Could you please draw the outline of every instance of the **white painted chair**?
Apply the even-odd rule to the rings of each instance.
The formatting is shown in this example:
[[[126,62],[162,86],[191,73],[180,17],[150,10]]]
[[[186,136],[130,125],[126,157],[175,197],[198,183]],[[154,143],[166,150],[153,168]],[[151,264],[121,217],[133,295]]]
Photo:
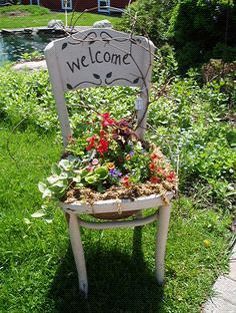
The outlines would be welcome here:
[[[64,96],[65,91],[81,88],[104,86],[134,86],[140,88],[140,95],[136,101],[137,119],[138,123],[137,134],[139,138],[143,138],[146,124],[146,117],[153,59],[155,48],[152,42],[144,37],[136,36],[108,29],[91,29],[77,33],[72,37],[63,38],[50,43],[45,50],[46,59],[57,107],[58,114],[61,126],[64,146],[67,147],[68,139],[72,134]],[[99,229],[131,227],[144,225],[158,220],[158,228],[156,240],[156,276],[158,284],[163,284],[164,278],[164,261],[171,206],[169,201],[174,197],[174,192],[168,192],[164,197],[156,194],[138,198],[134,200],[115,200],[97,201],[93,206],[79,202],[61,204],[63,209],[68,215],[69,230],[72,248],[78,273],[80,290],[87,296],[88,287],[86,267],[80,232],[80,227]],[[114,221],[96,220],[96,222],[87,222],[82,219],[83,214],[96,214],[116,212],[133,212],[133,220],[122,219]],[[157,208],[156,212],[150,216],[142,217],[142,211],[149,208]]]

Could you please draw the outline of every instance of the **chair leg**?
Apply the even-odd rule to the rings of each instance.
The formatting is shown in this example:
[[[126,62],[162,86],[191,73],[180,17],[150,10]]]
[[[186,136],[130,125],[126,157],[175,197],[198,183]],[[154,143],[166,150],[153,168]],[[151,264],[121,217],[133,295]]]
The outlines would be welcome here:
[[[157,281],[159,285],[163,285],[164,279],[164,266],[165,254],[167,237],[168,233],[169,221],[170,217],[171,205],[169,204],[165,206],[162,206],[159,210],[159,216],[157,224],[158,226],[157,234],[156,247],[156,275]]]
[[[72,249],[73,251],[75,261],[78,274],[79,283],[79,287],[81,292],[84,293],[84,294],[87,299],[88,289],[88,283],[87,278],[86,265],[84,256],[84,252],[81,239],[80,228],[78,217],[74,214],[70,214],[69,223],[69,231]]]

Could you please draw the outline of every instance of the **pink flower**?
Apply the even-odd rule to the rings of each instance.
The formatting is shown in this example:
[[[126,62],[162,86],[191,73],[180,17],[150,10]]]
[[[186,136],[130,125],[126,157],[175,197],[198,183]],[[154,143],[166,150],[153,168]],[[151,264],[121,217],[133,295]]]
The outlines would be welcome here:
[[[120,181],[122,183],[124,187],[129,188],[131,184],[130,182],[130,178],[126,175],[127,176],[122,177]]]
[[[92,165],[97,165],[99,162],[99,160],[97,159],[93,159],[92,161]]]

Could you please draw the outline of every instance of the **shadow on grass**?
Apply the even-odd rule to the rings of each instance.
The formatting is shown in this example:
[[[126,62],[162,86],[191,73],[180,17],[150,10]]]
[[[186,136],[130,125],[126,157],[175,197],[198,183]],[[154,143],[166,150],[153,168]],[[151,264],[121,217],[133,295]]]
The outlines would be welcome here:
[[[79,292],[77,274],[72,252],[70,246],[68,249],[64,259],[56,274],[47,300],[54,302],[55,312],[100,312],[104,313],[109,312],[162,312],[162,306],[163,288],[158,286],[155,278],[155,274],[148,270],[143,258],[141,243],[142,232],[140,227],[136,227],[133,238],[133,255],[129,256],[115,249],[108,251],[104,251],[101,246],[91,246],[85,250],[88,275],[89,291],[88,300],[84,299]]]

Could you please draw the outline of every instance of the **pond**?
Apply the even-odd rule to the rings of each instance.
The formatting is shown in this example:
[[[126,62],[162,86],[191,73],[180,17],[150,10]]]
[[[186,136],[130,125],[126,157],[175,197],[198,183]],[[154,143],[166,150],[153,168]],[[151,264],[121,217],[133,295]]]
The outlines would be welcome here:
[[[35,51],[42,52],[48,43],[53,40],[57,38],[63,37],[63,35],[47,34],[29,34],[31,33],[23,34],[19,34],[18,33],[14,34],[0,35],[0,66],[2,66],[5,62],[10,61],[16,61],[20,60],[23,53],[31,53]]]

